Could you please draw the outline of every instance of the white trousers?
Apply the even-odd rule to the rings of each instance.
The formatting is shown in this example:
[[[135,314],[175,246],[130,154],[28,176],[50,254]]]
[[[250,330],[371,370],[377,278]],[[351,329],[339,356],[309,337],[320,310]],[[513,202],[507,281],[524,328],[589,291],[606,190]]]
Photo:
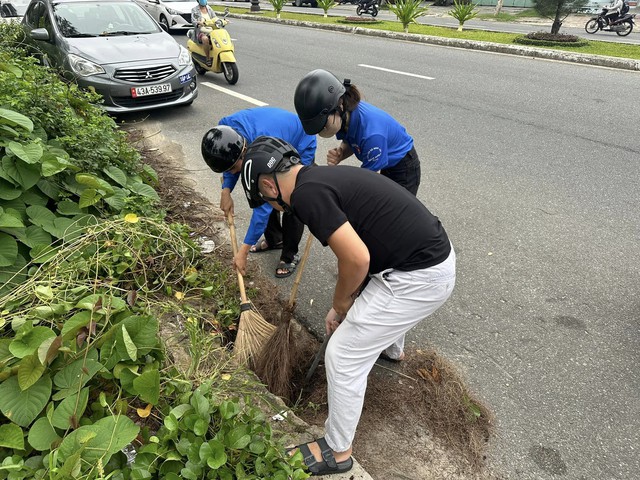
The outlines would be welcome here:
[[[454,289],[456,256],[452,247],[450,256],[440,264],[426,269],[407,272],[390,269],[371,276],[369,283],[352,305],[346,317],[330,338],[325,355],[325,364],[328,386],[328,417],[325,423],[325,440],[334,451],[341,452],[348,450],[352,443],[362,410],[367,383],[367,376],[383,350],[390,358],[398,358],[403,351],[405,333],[435,311],[448,299]]]

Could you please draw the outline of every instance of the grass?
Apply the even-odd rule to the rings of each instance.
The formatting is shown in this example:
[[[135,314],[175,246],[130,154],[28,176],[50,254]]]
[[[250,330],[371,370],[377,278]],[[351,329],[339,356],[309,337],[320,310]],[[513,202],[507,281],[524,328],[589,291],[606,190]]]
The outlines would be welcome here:
[[[504,22],[508,22],[524,18],[539,18],[539,16],[534,9],[526,9],[514,14],[503,12],[501,12],[497,15],[490,13],[486,13],[480,14],[475,18],[482,19],[486,19]]]
[[[455,27],[441,27],[417,24],[411,24],[409,28],[409,33],[441,37],[480,41],[512,45],[518,34],[499,32],[493,32],[481,30],[465,30],[459,33]],[[564,51],[640,60],[640,46],[636,45],[598,41],[589,41],[588,45],[580,47],[543,47],[549,49]],[[330,16],[326,18],[320,15],[304,14],[282,11],[280,19],[304,21],[322,24],[339,24],[338,20],[344,17]],[[402,23],[393,21],[382,21],[375,24],[364,24],[363,28],[374,29],[397,32],[403,32]],[[531,10],[525,10],[515,15],[505,14],[511,18],[527,16],[532,16]],[[249,13],[247,8],[231,7],[229,12],[244,14]],[[263,9],[259,15],[266,17],[275,18],[275,12]],[[222,11],[221,6],[216,9]]]

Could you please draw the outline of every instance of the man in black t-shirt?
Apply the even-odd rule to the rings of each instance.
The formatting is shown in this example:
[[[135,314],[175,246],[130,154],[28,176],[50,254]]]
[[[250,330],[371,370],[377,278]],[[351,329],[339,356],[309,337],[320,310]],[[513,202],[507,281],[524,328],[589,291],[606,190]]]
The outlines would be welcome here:
[[[332,334],[325,355],[329,408],[325,437],[299,447],[311,472],[320,475],[347,471],[352,467],[351,446],[362,409],[368,373],[379,356],[402,361],[405,333],[441,306],[451,294],[455,283],[455,254],[441,222],[408,191],[382,175],[355,167],[301,166],[298,154],[291,145],[273,137],[258,137],[247,149],[241,173],[243,188],[252,208],[268,201],[275,209],[293,212],[322,244],[331,248],[338,260],[338,276],[331,309],[325,318],[327,334]]]

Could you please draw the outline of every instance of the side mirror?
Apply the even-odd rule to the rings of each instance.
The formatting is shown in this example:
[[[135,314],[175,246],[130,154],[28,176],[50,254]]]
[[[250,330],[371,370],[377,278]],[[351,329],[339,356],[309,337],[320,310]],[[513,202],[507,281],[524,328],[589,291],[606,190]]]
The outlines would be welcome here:
[[[169,33],[169,30],[167,26],[163,23],[158,23],[158,24],[163,31]]]
[[[44,28],[38,28],[30,31],[30,35],[34,40],[45,41],[49,41],[50,37],[48,31]]]

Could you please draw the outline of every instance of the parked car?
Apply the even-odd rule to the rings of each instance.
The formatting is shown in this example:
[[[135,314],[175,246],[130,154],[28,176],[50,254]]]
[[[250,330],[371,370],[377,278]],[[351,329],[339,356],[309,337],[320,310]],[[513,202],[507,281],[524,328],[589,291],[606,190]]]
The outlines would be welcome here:
[[[299,7],[305,4],[309,4],[309,5],[314,8],[318,7],[317,0],[292,0],[292,5]]]
[[[61,75],[83,87],[92,88],[104,98],[103,106],[109,112],[116,113],[191,104],[197,96],[196,72],[187,49],[176,42],[167,32],[162,29],[144,9],[133,0],[32,0],[22,21],[28,38],[33,42],[36,54],[45,65],[60,69]]]
[[[0,23],[20,23],[29,4],[29,0],[0,0]]]
[[[195,0],[186,1],[184,0],[136,0],[157,22],[165,26],[168,32],[171,29],[187,29],[192,27],[191,20],[191,10],[197,5]]]

